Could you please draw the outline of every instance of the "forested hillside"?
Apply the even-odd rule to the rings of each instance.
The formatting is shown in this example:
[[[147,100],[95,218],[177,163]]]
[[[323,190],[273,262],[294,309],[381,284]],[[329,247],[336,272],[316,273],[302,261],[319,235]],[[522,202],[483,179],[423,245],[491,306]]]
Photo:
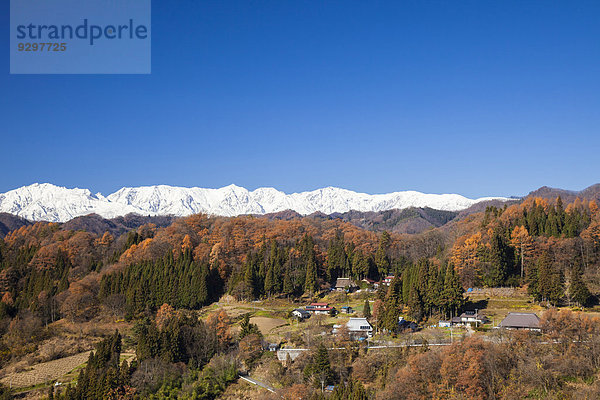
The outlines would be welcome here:
[[[456,266],[465,287],[480,286],[527,285],[529,292],[538,300],[548,301],[553,304],[575,301],[583,306],[592,300],[588,287],[596,293],[598,289],[598,279],[600,216],[596,202],[577,198],[567,205],[559,197],[553,200],[530,198],[519,204],[504,208],[489,207],[484,213],[475,215],[462,222],[460,229],[468,232],[455,239],[449,254],[449,259]]]
[[[245,300],[275,296],[297,296],[314,294],[329,287],[339,277],[380,279],[389,274],[397,275],[404,286],[421,276],[413,286],[422,288],[419,302],[426,310],[438,300],[426,300],[425,280],[434,278],[441,287],[449,270],[457,274],[464,288],[526,285],[535,299],[556,304],[572,301],[587,306],[599,289],[597,270],[600,246],[600,214],[594,201],[575,200],[565,206],[559,197],[553,201],[531,198],[519,204],[502,208],[488,207],[485,212],[474,214],[454,224],[451,232],[435,230],[419,235],[378,234],[335,219],[300,218],[287,221],[253,217],[226,218],[197,215],[181,219],[162,229],[150,223],[117,237],[107,232],[100,234],[66,229],[69,225],[42,223],[22,227],[8,234],[0,244],[0,289],[3,294],[3,318],[10,318],[26,310],[32,313],[44,324],[65,316],[74,319],[93,318],[103,305],[122,296],[127,314],[133,316],[147,308],[155,309],[165,302],[180,308],[196,309],[211,303],[226,293]],[[403,303],[408,304],[411,295],[405,287]],[[455,232],[463,233],[453,240]]]
[[[117,334],[99,349],[79,378],[84,383],[61,394],[61,398],[110,398],[108,392],[125,397],[155,393],[163,384],[141,373],[139,367],[164,370],[176,377],[182,377],[181,365],[187,365],[196,375],[186,377],[197,384],[215,378],[220,386],[192,390],[219,393],[231,382],[231,359],[220,359],[218,380],[205,366],[215,355],[227,353],[238,344],[227,332],[229,316],[217,313],[205,324],[189,314],[212,304],[226,294],[241,302],[270,299],[318,299],[341,277],[378,281],[389,275],[395,275],[389,287],[382,287],[372,300],[377,329],[395,333],[399,316],[406,315],[418,323],[429,318],[449,318],[461,311],[467,300],[462,293],[469,287],[525,287],[533,300],[548,307],[561,305],[592,306],[600,289],[600,212],[595,201],[576,198],[568,203],[560,199],[529,198],[517,204],[502,207],[488,206],[484,211],[465,216],[446,225],[414,235],[372,232],[335,218],[210,217],[200,214],[178,219],[163,228],[150,222],[118,235],[128,221],[106,226],[108,230],[98,233],[96,218],[66,224],[46,223],[25,224],[8,233],[0,243],[0,334],[0,362],[3,366],[36,351],[36,346],[54,335],[51,327],[59,320],[74,324],[123,318],[136,326],[130,338],[136,347],[137,361],[131,365],[117,364],[121,338]],[[405,375],[415,361],[409,357],[405,367],[396,366],[399,382],[412,382]],[[476,354],[489,346],[471,341],[468,348]],[[239,346],[256,346],[252,333]],[[95,380],[99,369],[110,382]],[[197,355],[186,343],[200,343]],[[84,228],[93,221],[91,231],[72,228]],[[357,383],[348,390],[364,390]],[[523,351],[535,353],[539,350],[528,348]],[[248,332],[255,332],[246,321]],[[100,394],[100,387],[110,388]]]

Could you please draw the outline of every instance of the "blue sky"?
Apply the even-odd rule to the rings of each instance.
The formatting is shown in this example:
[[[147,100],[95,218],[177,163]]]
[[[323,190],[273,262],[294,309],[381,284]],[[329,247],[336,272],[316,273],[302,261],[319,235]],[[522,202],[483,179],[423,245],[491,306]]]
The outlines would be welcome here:
[[[371,193],[412,190],[434,193],[454,192],[469,196],[522,195],[542,185],[578,189],[600,182],[600,28],[600,3],[596,1],[392,1],[388,2],[344,1],[251,1],[153,0],[152,29],[152,75],[9,75],[9,1],[0,2],[0,126],[3,171],[0,175],[0,192],[35,182],[49,182],[68,187],[84,187],[107,194],[123,186],[165,184],[186,186],[219,187],[233,183],[250,189],[270,185],[288,193],[332,185]]]

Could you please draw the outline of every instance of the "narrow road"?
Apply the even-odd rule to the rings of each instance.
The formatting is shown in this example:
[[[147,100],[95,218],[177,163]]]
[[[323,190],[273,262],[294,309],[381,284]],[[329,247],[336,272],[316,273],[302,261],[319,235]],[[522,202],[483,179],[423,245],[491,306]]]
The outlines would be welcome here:
[[[247,382],[261,387],[273,393],[275,392],[275,389],[269,385],[265,383],[249,377],[241,375],[239,375],[239,378]]]
[[[443,342],[439,343],[410,343],[387,345],[373,345],[366,347],[367,350],[371,350],[395,348],[418,347],[428,347],[451,346],[453,342]],[[279,361],[287,361],[288,354],[292,361],[303,352],[311,351],[311,349],[305,348],[282,348],[277,351],[277,357]],[[552,345],[562,343],[558,340],[551,341],[547,341],[535,342],[535,344],[542,345]],[[329,351],[346,350],[346,347],[332,347],[328,349]],[[491,341],[493,339],[483,335],[483,340]],[[572,343],[585,343],[585,341],[581,341],[573,340]]]

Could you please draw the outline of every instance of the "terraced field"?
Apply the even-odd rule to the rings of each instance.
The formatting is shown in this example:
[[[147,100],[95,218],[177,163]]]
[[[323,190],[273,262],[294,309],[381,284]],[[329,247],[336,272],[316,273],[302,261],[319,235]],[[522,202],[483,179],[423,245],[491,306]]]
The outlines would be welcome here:
[[[56,381],[63,383],[71,383],[76,377],[76,368],[81,366],[87,362],[90,351],[86,351],[71,356],[33,365],[28,370],[16,373],[11,373],[0,380],[3,385],[11,387],[15,389],[32,387],[46,383]],[[136,355],[132,353],[121,353],[121,361],[126,359],[129,363]]]
[[[75,355],[38,364],[31,366],[29,370],[16,373],[12,373],[1,379],[0,382],[6,386],[12,386],[12,388],[20,388],[33,386],[58,379],[67,374],[74,369],[88,360],[90,351],[86,351]]]

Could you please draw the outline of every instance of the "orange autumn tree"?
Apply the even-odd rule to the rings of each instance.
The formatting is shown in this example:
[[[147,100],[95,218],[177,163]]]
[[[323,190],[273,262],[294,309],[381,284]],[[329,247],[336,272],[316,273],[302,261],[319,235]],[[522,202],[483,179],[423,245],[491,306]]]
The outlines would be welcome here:
[[[14,301],[10,292],[5,292],[2,298],[1,302],[9,306],[14,304]]]
[[[176,316],[176,312],[174,308],[165,302],[158,310],[156,314],[156,323],[159,329],[162,330],[164,326],[169,320],[175,316]]]
[[[114,238],[109,232],[105,232],[100,240],[97,240],[97,243],[100,245],[104,246],[108,246],[113,243],[114,239]]]
[[[451,256],[451,262],[455,265],[464,284],[471,286],[479,280],[481,276],[481,263],[479,259],[479,255],[484,245],[481,232],[478,232],[472,235],[459,238],[452,249]]]
[[[190,235],[188,235],[186,234],[183,239],[182,242],[181,248],[182,252],[191,251],[193,248],[192,239],[191,241]]]
[[[372,315],[372,319],[375,324],[375,329],[377,330],[379,326],[379,322],[383,317],[383,316],[385,309],[383,301],[381,299],[377,299],[374,304],[373,309]]]
[[[511,233],[511,244],[517,251],[519,255],[521,267],[520,275],[522,279],[524,275],[524,261],[529,255],[532,249],[533,245],[533,241],[526,228],[522,226],[516,226]]]
[[[449,389],[447,394],[454,393],[458,393],[464,395],[470,399],[486,399],[486,372],[484,366],[484,359],[486,352],[486,344],[480,339],[470,339],[463,343],[454,345],[444,351],[445,355],[439,370],[443,386]]]
[[[597,218],[600,210],[598,205],[596,201],[595,200],[591,200],[589,203],[588,207],[590,211],[592,218]]]
[[[222,350],[228,347],[232,339],[232,336],[230,332],[230,327],[231,321],[229,316],[223,308],[218,311],[216,311],[210,314],[207,319],[207,323],[211,328],[216,330],[219,343]]]
[[[585,255],[585,262],[593,262],[598,259],[598,254],[600,250],[600,220],[595,218],[585,230],[580,235],[583,240],[584,245],[586,254]]]

